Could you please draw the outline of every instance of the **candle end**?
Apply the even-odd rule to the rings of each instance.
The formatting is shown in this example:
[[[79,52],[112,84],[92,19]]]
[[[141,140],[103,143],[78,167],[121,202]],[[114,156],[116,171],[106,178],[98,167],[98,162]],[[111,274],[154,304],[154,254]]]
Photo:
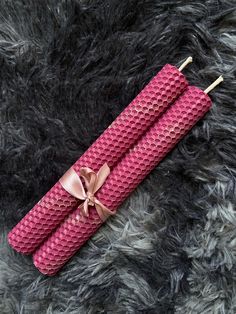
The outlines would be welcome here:
[[[190,63],[192,63],[193,59],[191,56],[189,56],[178,69],[180,71],[181,71]]]

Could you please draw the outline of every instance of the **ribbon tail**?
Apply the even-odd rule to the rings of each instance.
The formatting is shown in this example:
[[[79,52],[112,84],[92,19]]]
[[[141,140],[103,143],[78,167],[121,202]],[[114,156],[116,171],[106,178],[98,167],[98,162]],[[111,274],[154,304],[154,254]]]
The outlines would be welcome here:
[[[79,207],[80,209],[80,213],[84,216],[88,217],[89,216],[88,209],[88,201],[87,198]]]
[[[100,202],[97,200],[96,199],[95,207],[100,218],[103,222],[107,220],[106,219],[111,215],[114,215],[115,213],[115,211],[112,211],[110,210],[106,207]]]

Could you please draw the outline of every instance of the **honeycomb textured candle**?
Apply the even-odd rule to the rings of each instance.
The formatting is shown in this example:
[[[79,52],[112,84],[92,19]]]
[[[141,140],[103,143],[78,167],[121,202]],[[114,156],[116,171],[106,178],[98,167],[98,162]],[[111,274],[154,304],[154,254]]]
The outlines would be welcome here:
[[[113,170],[96,196],[105,206],[114,211],[138,185],[146,176],[166,155],[176,144],[210,108],[211,104],[210,98],[201,90],[195,87],[188,87],[185,92],[167,111],[141,138],[126,154]],[[42,245],[35,253],[33,257],[35,266],[43,273],[48,275],[52,275],[58,272],[59,270],[96,231],[102,224],[102,223],[94,207],[90,207],[88,218],[80,215],[80,208],[75,209],[56,230]]]
[[[111,169],[127,150],[177,97],[184,91],[188,84],[183,74],[175,67],[167,64],[162,69],[149,83],[129,105],[104,132],[73,166],[77,173],[82,166],[86,166],[91,168],[96,172],[106,161]],[[38,246],[66,216],[70,211],[78,205],[78,201],[62,188],[61,184],[58,181],[51,189],[15,227],[8,235],[8,240],[11,246],[20,253],[31,254]]]

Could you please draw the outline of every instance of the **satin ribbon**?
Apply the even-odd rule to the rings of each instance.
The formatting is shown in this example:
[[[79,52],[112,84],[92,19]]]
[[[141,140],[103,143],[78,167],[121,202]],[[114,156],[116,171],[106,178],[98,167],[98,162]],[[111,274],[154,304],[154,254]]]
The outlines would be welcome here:
[[[76,198],[84,201],[80,206],[82,215],[89,217],[89,206],[95,206],[98,214],[102,221],[105,221],[109,215],[114,215],[115,213],[110,210],[99,201],[94,195],[101,187],[110,173],[110,167],[105,163],[99,170],[96,174],[91,168],[85,167],[81,167],[79,175],[72,167],[61,177],[59,181],[63,188],[70,194]],[[80,178],[81,177],[83,178],[86,189],[85,191],[83,184]]]

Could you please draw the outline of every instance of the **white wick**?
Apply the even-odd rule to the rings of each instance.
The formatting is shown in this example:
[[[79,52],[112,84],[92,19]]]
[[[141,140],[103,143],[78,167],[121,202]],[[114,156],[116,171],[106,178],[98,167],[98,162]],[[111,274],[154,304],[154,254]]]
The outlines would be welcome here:
[[[193,59],[191,56],[187,58],[179,68],[178,70],[181,71],[190,63],[192,63]]]
[[[223,77],[222,75],[216,79],[208,88],[203,91],[207,94],[212,90],[223,81]]]

